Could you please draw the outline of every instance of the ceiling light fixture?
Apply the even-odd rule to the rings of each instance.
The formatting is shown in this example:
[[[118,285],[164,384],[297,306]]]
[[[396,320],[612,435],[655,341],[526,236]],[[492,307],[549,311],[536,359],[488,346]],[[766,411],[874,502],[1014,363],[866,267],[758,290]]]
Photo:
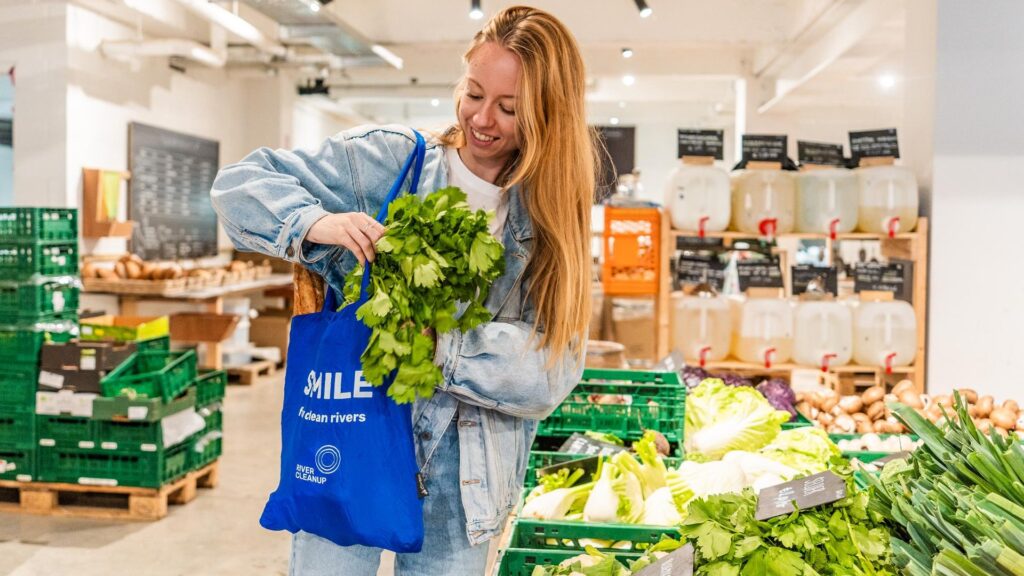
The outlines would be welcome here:
[[[641,18],[648,18],[654,11],[647,5],[646,0],[634,0],[638,10]]]
[[[890,90],[896,86],[897,80],[896,76],[892,74],[887,73],[879,76],[877,80],[879,86],[884,90]]]
[[[622,83],[627,86],[632,86],[636,83],[636,79],[633,75],[627,74],[621,78]]]
[[[609,121],[611,125],[615,126],[619,124],[621,120],[617,117],[611,117]]]
[[[624,48],[621,50],[621,54],[623,58],[627,59],[631,58],[634,54],[633,50],[630,48]]]
[[[440,100],[436,98],[435,98],[431,100],[431,106],[436,107],[438,107],[440,103]]]
[[[627,106],[625,101],[621,101],[618,103],[618,107],[621,109],[625,109],[626,107]]]
[[[395,68],[401,70],[404,65],[404,60],[383,46],[378,44],[371,45],[371,51],[386,62]]]
[[[471,0],[471,9],[469,13],[469,17],[474,20],[479,20],[483,18],[484,14],[481,8],[481,0]]]

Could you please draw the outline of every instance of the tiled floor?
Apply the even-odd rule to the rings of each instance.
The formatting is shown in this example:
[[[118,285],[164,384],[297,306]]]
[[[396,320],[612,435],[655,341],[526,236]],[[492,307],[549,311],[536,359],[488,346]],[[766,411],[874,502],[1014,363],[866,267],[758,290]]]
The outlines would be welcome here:
[[[167,517],[157,522],[112,522],[0,513],[0,573],[15,576],[107,576],[112,574],[158,576],[224,575],[239,576],[288,574],[289,534],[271,532],[260,528],[258,521],[266,496],[276,487],[279,449],[279,416],[283,375],[279,373],[252,386],[229,386],[225,406],[224,454],[221,460],[220,485],[214,490],[200,490],[197,499],[185,506],[172,506]],[[392,575],[392,558],[386,556],[378,576]]]

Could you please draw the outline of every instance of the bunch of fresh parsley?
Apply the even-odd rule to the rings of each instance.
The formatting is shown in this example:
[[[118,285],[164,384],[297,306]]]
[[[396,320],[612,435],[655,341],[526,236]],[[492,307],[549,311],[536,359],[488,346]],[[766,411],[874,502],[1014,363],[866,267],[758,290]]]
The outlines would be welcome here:
[[[777,576],[858,575],[893,576],[899,572],[893,564],[889,531],[881,524],[882,517],[868,509],[869,496],[867,491],[852,492],[844,499],[821,507],[802,510],[763,521],[756,520],[757,496],[749,488],[740,494],[723,494],[695,500],[689,504],[688,515],[680,529],[683,536],[695,544],[697,555],[697,576],[741,576],[752,575]]]
[[[386,231],[376,244],[376,258],[372,266],[367,299],[357,310],[357,317],[372,329],[370,340],[361,357],[364,378],[373,385],[381,386],[391,373],[396,372],[387,394],[398,403],[411,403],[418,397],[430,397],[442,380],[442,373],[433,363],[435,343],[428,330],[440,334],[455,329],[465,331],[491,319],[485,304],[491,284],[504,270],[503,247],[489,232],[489,222],[494,214],[481,210],[473,211],[466,202],[466,194],[456,187],[446,187],[421,199],[413,194],[392,201],[385,224]],[[364,267],[358,265],[347,275],[344,290],[346,305],[358,300]],[[457,317],[457,302],[465,305],[464,313]]]

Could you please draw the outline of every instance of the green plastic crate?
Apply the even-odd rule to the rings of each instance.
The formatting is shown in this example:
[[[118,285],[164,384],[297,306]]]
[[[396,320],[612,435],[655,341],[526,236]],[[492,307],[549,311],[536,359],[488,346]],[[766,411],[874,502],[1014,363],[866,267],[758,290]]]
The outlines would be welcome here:
[[[538,434],[545,436],[567,436],[573,433],[591,430],[611,433],[623,438],[638,438],[647,428],[661,432],[670,442],[680,441],[684,434],[686,388],[681,383],[677,373],[623,370],[602,370],[590,369],[584,371],[581,381],[565,401],[547,418],[538,424]],[[596,395],[615,395],[630,396],[631,404],[605,404],[592,402]]]
[[[39,481],[108,486],[132,486],[157,488],[180,477],[189,471],[189,453],[190,443],[186,442],[169,449],[152,452],[121,452],[97,450],[67,449],[56,447],[40,447],[37,451],[37,475]]]
[[[530,489],[537,485],[536,471],[544,467],[589,457],[588,455],[582,454],[573,454],[555,451],[537,450],[531,450],[529,454],[528,466],[524,482],[524,487]],[[664,457],[663,459],[665,466],[673,468],[678,466],[683,460],[683,458],[677,457]],[[585,482],[587,479],[581,479],[580,483]]]
[[[46,415],[38,414],[36,418],[36,436],[39,446],[67,448],[79,448],[88,449],[97,447],[95,441],[98,423],[89,418],[76,416],[56,415]]]
[[[77,241],[78,231],[78,216],[77,209],[26,207],[11,208],[0,208],[0,242]]]
[[[24,244],[0,243],[0,280],[27,280],[36,275],[45,276],[73,276],[78,274],[78,243],[49,243],[39,242]]]
[[[658,542],[666,535],[678,539],[680,535],[677,529],[672,527],[646,526],[622,524],[609,524],[563,521],[547,521],[518,518],[513,525],[512,533],[508,546],[513,548],[574,550],[578,553],[582,553],[584,548],[579,539],[604,540],[609,541],[613,544],[619,542],[632,542],[631,551],[642,551],[651,545]],[[609,547],[594,546],[599,549],[616,552]]]
[[[552,566],[584,553],[580,550],[547,550],[512,548],[507,548],[501,554],[498,571],[498,576],[532,576],[534,568],[538,566]],[[628,566],[628,561],[638,559],[641,554],[633,552],[615,552],[614,555],[618,561]]]
[[[797,429],[798,428],[814,426],[814,423],[807,419],[802,413],[798,413],[796,419],[790,421],[782,424],[782,429],[785,430]]]
[[[190,443],[190,449],[189,453],[190,461],[190,469],[194,470],[202,467],[218,459],[222,453],[222,432],[219,428],[214,430],[205,430],[201,433],[196,435]]]
[[[76,316],[79,302],[79,287],[69,281],[43,278],[35,282],[12,283],[6,282],[0,283],[0,322],[21,321],[48,318],[67,318]]]
[[[93,419],[98,420],[155,422],[168,416],[196,406],[196,389],[190,387],[170,402],[166,402],[161,398],[131,398],[123,396],[109,398],[105,397],[98,397],[93,400]]]
[[[170,336],[163,336],[144,340],[135,341],[137,351],[142,352],[158,351],[166,353],[170,351]]]
[[[35,480],[36,451],[34,446],[28,445],[2,445],[0,449],[0,480],[11,480],[23,482],[30,482]]]
[[[13,411],[11,412],[0,412],[0,446],[7,445],[11,445],[34,444],[35,432],[35,414],[30,411]]]
[[[66,342],[72,339],[77,333],[76,323],[66,320],[55,322],[38,322],[34,324],[12,324],[0,325],[0,365],[8,366],[12,364],[37,366],[39,358],[40,350],[44,342]]]
[[[9,410],[18,411],[34,411],[35,405],[35,397],[37,386],[37,371],[28,365],[9,370],[0,368],[0,412]]]
[[[222,370],[211,370],[209,371],[201,371],[195,381],[197,391],[196,406],[201,407],[207,406],[216,402],[222,401],[225,396],[228,378],[226,372]]]
[[[102,395],[106,397],[126,396],[152,398],[161,397],[166,401],[170,401],[191,385],[196,376],[196,356],[193,350],[166,353],[159,351],[136,352],[117,368],[106,375],[100,382]]]

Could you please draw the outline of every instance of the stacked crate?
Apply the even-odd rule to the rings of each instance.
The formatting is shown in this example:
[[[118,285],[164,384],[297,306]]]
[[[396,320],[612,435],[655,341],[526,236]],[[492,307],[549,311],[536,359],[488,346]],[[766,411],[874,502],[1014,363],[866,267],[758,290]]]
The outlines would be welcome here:
[[[42,208],[0,208],[0,480],[30,481],[36,479],[36,453],[34,437],[35,390],[39,371],[39,354],[44,341],[67,341],[77,333],[77,312],[79,291],[77,211],[72,209]]]

